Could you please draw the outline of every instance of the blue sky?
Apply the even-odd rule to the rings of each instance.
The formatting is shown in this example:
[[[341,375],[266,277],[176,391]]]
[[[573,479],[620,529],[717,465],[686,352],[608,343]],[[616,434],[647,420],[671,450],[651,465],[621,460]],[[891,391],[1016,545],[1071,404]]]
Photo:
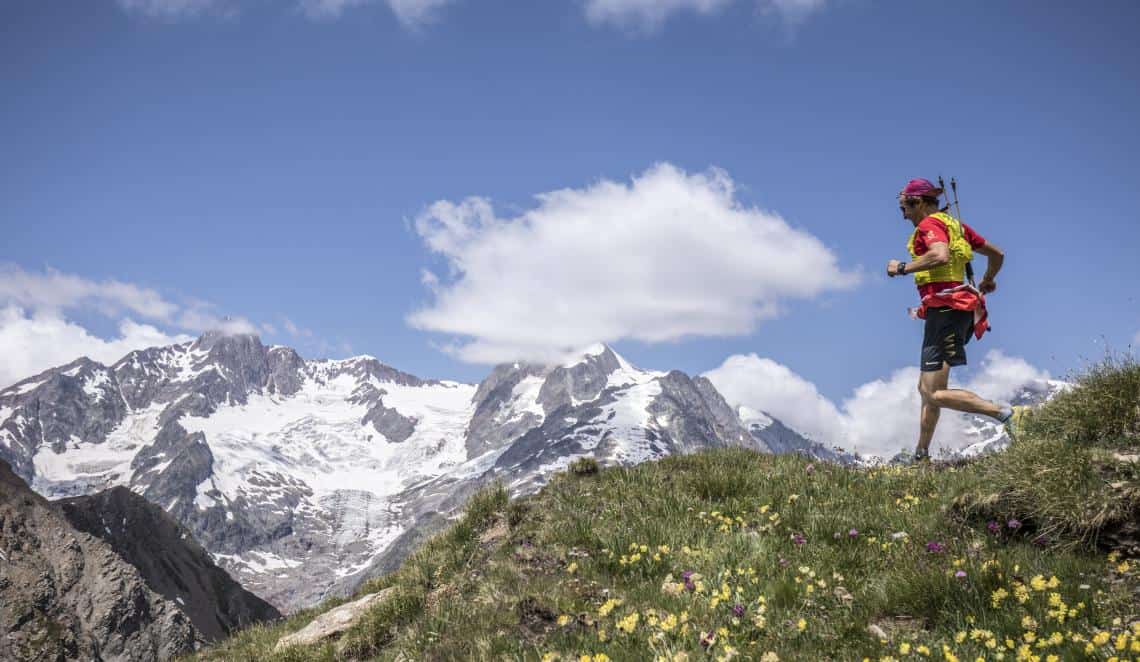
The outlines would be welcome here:
[[[56,361],[74,345],[43,347],[60,327],[109,353],[144,338],[191,336],[226,315],[257,326],[266,341],[298,346],[307,356],[368,353],[419,376],[479,381],[490,369],[461,350],[478,337],[430,328],[474,328],[465,313],[496,295],[497,256],[515,265],[502,296],[524,306],[561,301],[560,280],[525,271],[557,263],[560,252],[528,256],[525,235],[499,252],[483,250],[525,222],[584,223],[586,230],[629,222],[644,238],[583,237],[567,256],[598,247],[601,284],[608,264],[638,263],[622,277],[657,280],[615,298],[603,283],[581,315],[597,316],[597,330],[636,365],[701,373],[733,356],[755,354],[790,368],[832,402],[917,361],[922,328],[903,313],[916,297],[911,285],[880,276],[887,259],[904,258],[908,224],[898,214],[894,194],[913,176],[955,175],[961,183],[963,218],[1009,255],[990,306],[995,331],[970,349],[972,360],[995,348],[1053,376],[1137,340],[1140,227],[1132,198],[1139,178],[1140,50],[1134,38],[1140,6],[1131,2],[908,3],[859,1],[597,0],[310,3],[256,0],[9,1],[0,6],[0,307],[0,353]],[[787,223],[773,232],[801,243],[776,255],[755,232],[742,245],[726,228],[737,222],[772,229],[775,215]],[[520,323],[502,318],[475,324],[500,349]],[[573,209],[534,196],[564,189],[579,194],[581,220]],[[756,243],[756,263],[738,257],[725,272],[715,256]],[[695,306],[671,312],[669,283],[676,283]],[[701,214],[685,215],[710,191],[727,197]],[[449,250],[434,250],[459,227],[475,232]],[[418,329],[408,318],[427,308],[438,326]],[[755,316],[736,319],[731,303],[758,303]],[[473,197],[490,202],[491,218],[460,204]],[[675,175],[658,190],[648,186],[656,167]],[[481,282],[455,270],[481,258]],[[583,299],[581,283],[570,284],[569,315]],[[523,333],[538,333],[550,321],[539,316]],[[666,220],[675,194],[682,223]],[[439,293],[467,300],[445,307]]]

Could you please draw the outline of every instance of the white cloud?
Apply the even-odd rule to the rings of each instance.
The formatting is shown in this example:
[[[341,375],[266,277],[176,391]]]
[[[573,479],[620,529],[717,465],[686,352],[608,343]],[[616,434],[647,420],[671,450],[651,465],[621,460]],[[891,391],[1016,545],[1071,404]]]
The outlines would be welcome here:
[[[43,274],[28,272],[14,265],[0,265],[0,301],[38,310],[60,310],[82,306],[92,306],[107,314],[114,314],[120,311],[129,311],[148,318],[169,321],[178,309],[177,305],[165,300],[162,296],[153,290],[114,280],[98,282],[67,274],[49,268]]]
[[[658,30],[671,16],[688,12],[703,15],[712,15],[724,10],[739,0],[585,0],[585,10],[588,20],[595,25],[607,25],[650,32]],[[823,9],[828,0],[754,0],[758,11],[765,14],[776,14],[789,24],[798,24],[812,14]]]
[[[689,175],[670,164],[656,165],[626,184],[604,180],[582,189],[566,189],[540,194],[535,207],[514,218],[498,218],[488,201],[481,198],[435,202],[415,220],[415,228],[430,249],[445,258],[448,277],[423,274],[434,303],[407,316],[408,322],[418,328],[463,337],[444,344],[465,361],[487,363],[521,359],[551,361],[568,350],[599,341],[613,342],[625,338],[651,342],[673,341],[689,336],[725,336],[752,333],[760,321],[777,315],[786,299],[808,299],[826,291],[855,286],[860,276],[840,270],[835,255],[813,235],[792,227],[777,215],[738,203],[732,180],[721,170]]]
[[[11,384],[55,366],[65,364],[83,356],[108,365],[133,350],[187,341],[192,337],[181,334],[170,335],[150,325],[140,324],[128,319],[121,320],[118,329],[118,336],[107,340],[94,336],[81,326],[66,320],[56,312],[48,310],[30,313],[15,305],[8,305],[0,309],[0,389]]]
[[[9,383],[83,356],[105,363],[113,362],[132,350],[184,341],[192,337],[181,331],[200,333],[211,329],[231,333],[256,333],[256,326],[245,318],[217,315],[210,303],[194,300],[181,304],[170,301],[154,290],[115,280],[96,281],[48,268],[43,272],[30,272],[14,265],[0,264],[0,384]],[[71,311],[93,312],[116,323],[118,336],[108,339],[100,338],[67,317]],[[134,315],[180,331],[164,331],[153,325],[134,322]]]
[[[301,338],[311,338],[313,334],[310,329],[298,327],[292,320],[285,318],[283,324],[286,331],[290,336]]]
[[[407,27],[417,27],[436,19],[441,8],[450,2],[450,0],[387,0],[387,4],[400,21]]]
[[[656,31],[673,15],[688,13],[703,15],[717,14],[740,0],[583,0],[584,10],[589,23],[648,32]],[[350,9],[384,2],[404,27],[414,29],[437,19],[441,10],[454,0],[278,0],[278,4],[295,6],[306,16],[315,20],[336,20]],[[116,0],[117,4],[127,12],[149,18],[170,21],[193,18],[208,14],[231,17],[237,14],[244,6],[253,4],[253,0]],[[824,8],[828,0],[752,0],[759,13],[778,14],[786,23],[794,25]]]
[[[208,12],[219,12],[228,13],[233,11],[233,2],[225,0],[117,0],[119,6],[128,12],[163,20],[173,20],[198,16]]]
[[[912,367],[896,370],[888,377],[861,385],[839,406],[820,394],[815,386],[786,367],[768,359],[749,354],[731,356],[719,367],[704,374],[733,406],[743,405],[767,412],[791,427],[828,445],[836,445],[868,455],[892,456],[901,449],[913,449],[917,440],[921,399],[917,391],[919,369]],[[986,398],[1000,401],[1009,400],[1025,385],[1050,378],[1048,373],[1037,369],[1021,358],[1010,357],[997,350],[990,350],[964,386],[951,383],[951,387],[966,388]],[[965,445],[966,420],[960,413],[943,411],[931,448],[932,453],[943,447],[957,449]]]
[[[229,334],[257,334],[257,328],[255,324],[242,317],[219,316],[211,311],[212,307],[196,306],[182,311],[177,317],[177,325],[183,328],[199,332],[210,330],[219,331]]]
[[[169,21],[194,18],[207,14],[234,16],[243,6],[252,4],[252,0],[116,0],[120,7],[128,12],[149,18]],[[384,0],[384,4],[388,6],[402,24],[408,27],[417,27],[434,19],[438,11],[452,0]],[[298,8],[308,17],[314,19],[336,19],[349,9],[369,4],[375,4],[379,0],[291,0],[279,4],[290,4]]]
[[[612,25],[624,28],[635,28],[651,31],[658,29],[671,15],[683,12],[691,12],[704,15],[708,15],[719,12],[735,0],[587,0],[585,4],[586,17],[590,22],[599,25]]]
[[[778,418],[787,425],[820,440],[837,440],[843,438],[845,432],[842,415],[832,402],[819,393],[816,386],[784,366],[770,359],[750,354],[729,356],[718,368],[703,374],[710,379],[727,401],[735,406],[744,405],[765,411]]]

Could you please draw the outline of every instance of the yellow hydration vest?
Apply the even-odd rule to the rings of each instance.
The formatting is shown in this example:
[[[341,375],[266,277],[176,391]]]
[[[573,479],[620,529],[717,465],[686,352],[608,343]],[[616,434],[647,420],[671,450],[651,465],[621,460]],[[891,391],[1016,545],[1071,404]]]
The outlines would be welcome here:
[[[924,271],[914,273],[915,285],[922,286],[930,283],[941,282],[955,282],[960,283],[964,281],[966,266],[972,258],[973,250],[969,243],[965,238],[959,221],[945,212],[936,212],[930,216],[940,220],[946,226],[950,241],[949,242],[950,261],[946,264]],[[914,243],[918,232],[918,227],[911,235],[906,246],[913,260],[919,257],[915,252]]]

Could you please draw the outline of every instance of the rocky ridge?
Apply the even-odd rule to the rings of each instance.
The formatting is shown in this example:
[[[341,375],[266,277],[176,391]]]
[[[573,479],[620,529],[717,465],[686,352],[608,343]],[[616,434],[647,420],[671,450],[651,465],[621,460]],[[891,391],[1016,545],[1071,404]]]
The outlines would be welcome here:
[[[83,358],[0,390],[0,456],[41,494],[62,499],[121,485],[157,505],[193,534],[215,561],[253,591],[281,609],[294,609],[346,592],[406,552],[409,542],[453,514],[467,495],[490,480],[503,480],[515,494],[534,490],[575,458],[590,455],[604,464],[631,464],[671,454],[732,445],[835,458],[835,454],[774,423],[744,422],[706,378],[638,369],[605,345],[590,346],[562,365],[503,364],[478,385],[420,379],[367,356],[337,361],[305,360],[288,347],[262,345],[256,336],[209,333],[192,342],[133,352],[109,367]]]

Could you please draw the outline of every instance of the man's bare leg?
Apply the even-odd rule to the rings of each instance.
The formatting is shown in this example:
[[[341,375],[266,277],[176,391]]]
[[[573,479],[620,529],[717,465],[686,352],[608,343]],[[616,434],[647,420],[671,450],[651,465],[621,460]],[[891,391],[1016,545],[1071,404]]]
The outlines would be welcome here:
[[[920,432],[916,451],[920,454],[927,453],[937,424],[940,417],[941,408],[929,399],[928,394],[945,390],[948,383],[949,367],[944,361],[942,367],[939,371],[920,373],[919,391],[922,396],[922,406],[920,420]]]
[[[937,424],[940,416],[940,408],[936,406],[928,404],[924,402],[922,405],[920,421],[920,433],[917,447],[918,451],[928,454],[930,444]]]
[[[971,392],[963,389],[951,389],[947,387],[950,366],[944,362],[942,369],[936,371],[922,372],[920,377],[919,390],[924,402],[940,408],[947,408],[968,413],[975,413],[997,418],[1001,411],[1001,406],[996,403],[986,400]]]
[[[947,408],[958,411],[980,414],[996,418],[1001,414],[1001,406],[964,389],[947,389],[950,366],[944,361],[940,370],[920,373],[919,389],[923,403],[920,421],[920,433],[918,443],[918,450],[927,452],[942,408]]]

